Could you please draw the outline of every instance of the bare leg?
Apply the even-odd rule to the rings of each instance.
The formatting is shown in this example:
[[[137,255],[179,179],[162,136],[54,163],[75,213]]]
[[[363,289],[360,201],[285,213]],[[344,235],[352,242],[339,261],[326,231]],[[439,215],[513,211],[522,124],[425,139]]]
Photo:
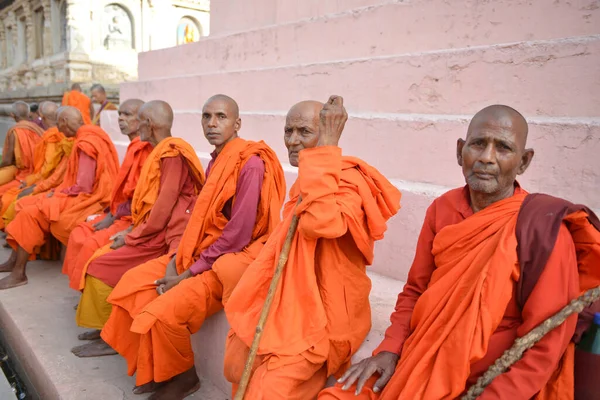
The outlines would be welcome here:
[[[200,389],[200,382],[194,366],[191,369],[180,374],[174,377],[165,385],[148,398],[150,400],[181,400]]]
[[[13,270],[16,260],[16,255],[17,253],[13,250],[11,254],[6,262],[0,265],[0,272],[10,272]]]
[[[60,261],[63,262],[64,262],[66,251],[66,246],[64,244],[60,243]]]
[[[71,349],[72,353],[79,357],[95,357],[113,355],[119,354],[115,350],[110,347],[104,340],[100,339],[87,344],[75,347]]]
[[[20,286],[27,284],[26,267],[30,254],[25,250],[22,247],[18,246],[16,253],[16,258],[15,262],[14,267],[9,275],[0,280],[0,290],[7,289]]]
[[[100,336],[101,330],[91,330],[93,331],[88,331],[78,335],[78,339],[81,340],[97,340],[101,338]]]

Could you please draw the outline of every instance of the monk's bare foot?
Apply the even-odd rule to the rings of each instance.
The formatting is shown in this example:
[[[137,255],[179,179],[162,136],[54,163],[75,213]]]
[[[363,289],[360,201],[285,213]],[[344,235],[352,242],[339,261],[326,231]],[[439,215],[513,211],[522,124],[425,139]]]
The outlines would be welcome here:
[[[154,392],[159,389],[167,383],[168,382],[161,382],[157,383],[157,382],[152,381],[143,385],[133,387],[133,393],[136,394],[141,394],[150,393]]]
[[[174,377],[165,385],[148,398],[150,400],[182,400],[200,389],[200,382],[194,366],[191,369],[181,374]]]
[[[12,256],[5,262],[1,264],[0,265],[0,272],[11,272],[14,268],[16,262],[15,257]]]
[[[108,345],[104,340],[100,339],[90,343],[72,348],[71,352],[77,356],[82,358],[87,357],[94,357],[114,355],[118,354],[115,350]]]
[[[101,338],[100,335],[101,331],[99,330],[94,330],[86,332],[85,332],[78,335],[78,339],[81,340],[97,340]]]
[[[27,277],[24,275],[15,275],[11,274],[7,276],[2,279],[0,279],[0,290],[8,289],[20,286],[22,286],[28,283]]]

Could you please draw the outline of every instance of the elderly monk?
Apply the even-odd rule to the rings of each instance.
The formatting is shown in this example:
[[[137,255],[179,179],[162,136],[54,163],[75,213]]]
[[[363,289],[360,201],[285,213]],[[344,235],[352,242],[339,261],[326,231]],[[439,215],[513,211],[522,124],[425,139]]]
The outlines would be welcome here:
[[[346,366],[363,341],[371,327],[369,299],[371,284],[365,269],[373,260],[374,242],[383,237],[388,221],[400,208],[400,192],[374,168],[358,158],[343,156],[338,143],[347,119],[342,97],[332,95],[326,105],[315,101],[307,101],[294,105],[287,114],[284,139],[288,150],[290,164],[299,167],[297,180],[290,190],[289,201],[284,207],[283,218],[258,257],[249,267],[232,294],[225,308],[231,328],[226,344],[225,376],[233,385],[233,397],[237,390],[262,308],[293,216],[298,215],[298,226],[293,238],[287,263],[276,291],[245,397],[249,399],[315,399],[328,377]]]
[[[58,112],[58,129],[68,137],[75,137],[75,141],[67,166],[63,181],[56,189],[45,196],[38,195],[34,204],[29,205],[18,212],[14,220],[6,227],[7,241],[13,250],[7,262],[0,266],[0,272],[11,271],[10,275],[0,280],[0,290],[27,284],[26,265],[30,255],[37,253],[50,234],[65,246],[73,228],[91,214],[99,213],[109,205],[113,184],[117,176],[119,164],[115,147],[107,134],[101,128],[91,125],[84,125],[81,113],[74,107],[61,107]]]
[[[479,111],[471,121],[465,138],[457,141],[457,157],[466,181],[466,187],[451,190],[434,201],[427,211],[406,285],[398,300],[384,339],[372,356],[353,366],[340,378],[337,387],[326,389],[318,399],[458,399],[517,338],[522,336],[564,307],[584,290],[600,284],[597,266],[600,261],[600,234],[590,223],[595,217],[591,211],[553,211],[548,202],[532,200],[535,209],[544,210],[536,221],[521,226],[518,220],[530,216],[532,208],[526,207],[528,196],[515,180],[530,164],[535,151],[526,148],[528,126],[523,116],[508,106],[494,105]],[[573,346],[571,342],[578,317],[572,316],[527,351],[521,359],[489,385],[478,399],[573,399]],[[537,283],[524,300],[521,289],[522,279],[540,266],[525,262],[529,257],[521,257],[528,251],[536,255],[542,252],[548,248]],[[544,225],[546,220],[555,226],[553,239],[545,238],[552,229],[543,228],[526,240],[530,231]],[[524,261],[527,268],[519,268]]]
[[[63,96],[61,106],[71,106],[77,108],[81,112],[84,124],[91,124],[91,119],[94,113],[94,110],[92,102],[89,97],[84,94],[79,83],[75,83],[71,85],[71,90],[66,92]]]
[[[102,112],[106,110],[117,110],[117,107],[112,103],[108,101],[105,89],[102,85],[98,84],[94,84],[91,89],[92,101],[100,106],[99,110],[95,114],[92,119],[92,124],[100,126],[100,117]]]
[[[1,196],[1,211],[2,219],[0,223],[2,229],[14,219],[17,201],[27,196],[41,193],[59,185],[65,170],[66,160],[70,154],[74,140],[66,137],[57,129],[57,114],[58,106],[52,102],[47,101],[41,103],[39,111],[43,122],[48,128],[43,134],[42,139],[36,146],[34,150],[34,169],[32,173],[24,178],[20,186],[9,190]],[[59,165],[63,165],[57,177],[52,175],[59,169]]]
[[[83,293],[77,310],[76,321],[79,326],[96,329],[79,336],[81,340],[94,339],[94,342],[74,348],[73,353],[80,357],[91,357],[117,353],[100,338],[100,331],[110,315],[112,306],[107,302],[107,298],[126,271],[148,261],[167,255],[174,255],[190,217],[198,194],[204,183],[204,174],[201,163],[192,147],[185,140],[171,137],[171,129],[173,121],[173,111],[167,103],[162,101],[151,101],[141,108],[138,115],[140,136],[142,141],[150,143],[154,148],[141,172],[138,185],[135,190],[131,206],[133,222],[132,228],[114,237],[114,241],[98,250],[86,264],[78,276],[78,283],[73,276],[72,281]]]
[[[35,165],[34,157],[36,144],[40,142],[44,131],[40,127],[29,120],[30,109],[28,104],[21,101],[13,103],[11,117],[15,120],[16,124],[8,130],[5,140],[0,165],[0,195],[13,188],[19,187],[25,177],[33,172]]]
[[[202,123],[205,136],[215,150],[207,169],[207,181],[199,195],[192,215],[178,247],[176,257],[169,254],[135,268],[124,275],[109,298],[113,306],[112,314],[102,333],[103,339],[127,359],[130,376],[137,371],[135,394],[159,389],[151,398],[182,399],[199,388],[200,384],[196,373],[190,335],[199,330],[206,318],[220,310],[248,265],[257,255],[280,218],[280,210],[285,194],[285,182],[282,168],[273,151],[264,143],[247,141],[238,137],[241,122],[237,103],[226,95],[215,95],[205,103],[202,113]]]
[[[86,221],[75,227],[70,235],[64,260],[62,272],[69,276],[71,289],[81,290],[82,272],[84,267],[95,251],[109,243],[112,236],[128,228],[131,224],[131,203],[142,168],[153,147],[148,141],[142,141],[138,131],[139,125],[138,112],[144,101],[137,99],[129,99],[119,106],[119,126],[123,135],[127,136],[131,140],[112,191],[110,206],[103,214],[95,216],[89,216]]]

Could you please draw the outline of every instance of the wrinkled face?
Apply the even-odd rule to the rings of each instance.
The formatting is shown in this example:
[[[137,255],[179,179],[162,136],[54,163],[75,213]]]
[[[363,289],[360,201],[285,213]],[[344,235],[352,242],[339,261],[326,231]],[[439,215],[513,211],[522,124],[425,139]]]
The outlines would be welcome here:
[[[138,128],[137,130],[141,141],[147,142],[151,141],[152,134],[151,130],[150,121],[144,109],[140,109],[137,115],[137,122]]]
[[[284,130],[284,141],[288,151],[289,162],[293,166],[297,167],[299,162],[299,152],[306,148],[312,148],[317,146],[319,139],[319,111],[314,107],[293,107],[289,112],[286,118],[286,122]]]
[[[137,133],[139,128],[139,123],[137,109],[133,104],[126,102],[119,107],[118,115],[118,119],[119,127],[123,135],[129,135]]]
[[[91,94],[92,100],[95,103],[102,104],[106,99],[106,93],[98,89],[94,89],[96,90],[92,90]]]
[[[223,99],[215,99],[203,105],[202,124],[205,137],[211,145],[215,146],[216,150],[219,151],[224,147],[224,145],[236,137],[241,125],[241,121],[239,117],[235,115],[233,107],[229,102]]]
[[[473,125],[465,141],[459,140],[457,151],[459,165],[461,165],[466,182],[473,191],[489,194],[499,193],[512,187],[517,175],[522,174],[528,166],[530,159],[525,153],[525,137],[513,127],[510,118],[489,119]]]

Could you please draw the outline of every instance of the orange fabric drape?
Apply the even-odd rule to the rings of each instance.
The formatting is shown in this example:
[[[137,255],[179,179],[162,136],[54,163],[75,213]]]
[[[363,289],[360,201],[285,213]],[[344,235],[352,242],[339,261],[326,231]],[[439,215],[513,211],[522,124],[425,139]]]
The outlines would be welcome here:
[[[91,120],[90,111],[91,101],[89,97],[78,91],[72,90],[65,93],[63,97],[61,105],[64,106],[71,106],[77,108],[81,113],[83,118],[84,124],[91,124]]]
[[[205,184],[197,199],[194,210],[181,241],[177,253],[177,269],[180,274],[189,268],[199,257],[202,252],[218,239],[227,221],[221,211],[228,200],[234,197],[240,170],[248,159],[254,155],[258,155],[265,164],[265,172],[256,222],[251,241],[261,245],[266,241],[266,236],[271,232],[280,220],[280,210],[272,209],[278,204],[282,204],[285,193],[285,181],[282,168],[274,152],[263,142],[252,142],[237,138],[227,144],[221,152],[212,166],[210,179]]]
[[[16,170],[16,174],[13,179],[0,187],[0,195],[12,188],[20,185],[20,181],[24,179],[34,171],[35,163],[35,147],[41,141],[44,130],[37,125],[29,121],[19,121],[16,125],[10,128],[7,133],[3,150],[3,159],[7,158],[9,136],[14,135],[15,141],[14,150],[15,148],[15,156],[14,158]]]
[[[52,127],[45,131],[40,142],[36,146],[34,152],[34,170],[31,175],[27,176],[25,180],[28,187],[40,180],[45,179],[52,173],[67,152],[70,154],[73,141],[65,138],[64,134],[59,131],[57,127]],[[65,145],[70,148],[58,145],[63,141],[65,141]],[[49,153],[49,147],[57,147],[52,149],[51,153]]]

